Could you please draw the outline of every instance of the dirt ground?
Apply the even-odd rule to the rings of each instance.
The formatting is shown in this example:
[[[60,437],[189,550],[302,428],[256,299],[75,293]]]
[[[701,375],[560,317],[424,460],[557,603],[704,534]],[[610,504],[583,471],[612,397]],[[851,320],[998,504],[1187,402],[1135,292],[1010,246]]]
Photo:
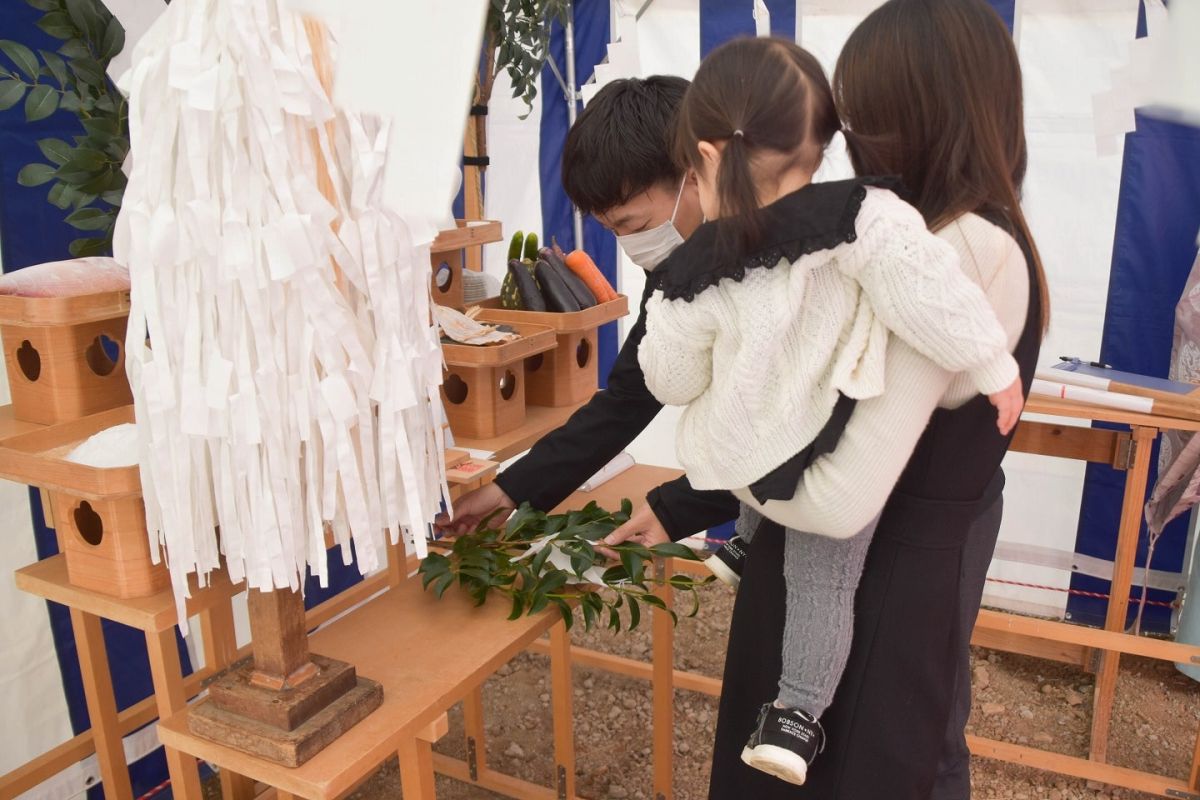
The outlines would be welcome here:
[[[974,653],[975,701],[969,733],[1085,757],[1091,719],[1092,676],[1080,670],[1048,661],[977,649]],[[595,800],[651,800],[650,683],[576,667],[574,671],[578,795]],[[1186,779],[1200,719],[1200,693],[1196,684],[1165,663],[1127,657],[1123,661],[1110,741],[1110,762]],[[485,683],[484,694],[488,762],[494,769],[546,786],[552,786],[552,748],[549,663],[546,657],[523,653]],[[1151,796],[976,758],[973,764],[973,796],[978,800],[1140,800]],[[681,800],[706,798],[717,699],[688,691],[676,691],[675,796]],[[705,589],[700,617],[680,620],[676,643],[676,667],[720,677],[733,594],[719,584]],[[649,660],[649,628],[632,633],[574,632],[574,643],[606,652]],[[387,764],[352,796],[356,800],[390,800],[401,795],[395,761]],[[470,800],[500,796],[438,776],[438,797],[442,800]],[[434,750],[465,759],[461,709],[455,708],[450,715],[451,730]]]

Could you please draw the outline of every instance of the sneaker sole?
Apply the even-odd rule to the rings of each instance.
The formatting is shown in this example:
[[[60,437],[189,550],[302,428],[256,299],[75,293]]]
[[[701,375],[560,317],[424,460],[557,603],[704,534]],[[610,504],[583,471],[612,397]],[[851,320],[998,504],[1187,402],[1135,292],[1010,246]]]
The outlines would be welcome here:
[[[742,761],[749,766],[786,782],[796,785],[804,785],[807,775],[807,765],[803,758],[784,748],[773,745],[762,744],[752,748],[748,747],[744,748],[741,755]]]
[[[703,563],[719,580],[735,589],[739,587],[741,577],[716,555],[711,555]]]

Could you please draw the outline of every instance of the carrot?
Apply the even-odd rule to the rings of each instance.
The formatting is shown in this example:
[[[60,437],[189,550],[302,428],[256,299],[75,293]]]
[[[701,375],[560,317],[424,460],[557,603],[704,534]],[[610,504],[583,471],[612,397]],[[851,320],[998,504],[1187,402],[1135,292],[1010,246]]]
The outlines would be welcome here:
[[[563,259],[566,266],[585,283],[600,304],[617,299],[617,294],[586,252],[581,250],[574,250]]]

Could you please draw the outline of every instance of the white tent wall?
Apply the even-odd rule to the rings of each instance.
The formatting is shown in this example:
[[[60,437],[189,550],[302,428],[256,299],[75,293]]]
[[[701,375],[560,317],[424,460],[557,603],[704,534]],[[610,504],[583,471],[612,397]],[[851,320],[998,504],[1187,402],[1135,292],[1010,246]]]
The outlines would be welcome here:
[[[1052,286],[1053,322],[1042,352],[1042,364],[1050,364],[1060,355],[1098,355],[1105,308],[1122,160],[1120,146],[1112,154],[1098,155],[1092,113],[1093,95],[1109,88],[1111,71],[1125,63],[1136,29],[1137,0],[1018,0],[1015,21],[1025,81],[1027,130],[1030,160],[1025,189],[1025,207]],[[1000,550],[1005,559],[993,563],[992,578],[1055,587],[1050,591],[989,582],[986,601],[991,605],[1057,616],[1065,614],[1069,572],[1024,562],[1043,560],[1032,546],[1073,554],[1084,471],[1082,463],[1013,453],[1005,462],[1008,484]],[[536,166],[537,130],[530,119],[518,124],[499,79],[488,121],[492,165],[488,171],[488,207],[490,216],[504,218],[507,232],[516,229],[508,221],[523,204],[536,208],[537,182],[529,179]],[[690,77],[700,62],[700,16],[698,0],[654,0],[636,27],[643,75],[672,74]],[[831,72],[844,41],[863,18],[883,0],[798,0],[797,20],[801,41]],[[679,410],[667,408],[628,449],[640,462],[676,466],[674,436]],[[644,285],[644,273],[620,254],[618,271],[619,289],[636,302]],[[840,136],[831,147],[819,179],[835,179],[850,174]],[[518,226],[532,227],[533,214],[521,212]],[[539,97],[542,102],[563,102],[558,93]],[[579,64],[580,81],[586,80],[591,70]],[[642,4],[625,2],[625,12],[632,13]],[[630,317],[621,326],[622,341],[632,321]]]

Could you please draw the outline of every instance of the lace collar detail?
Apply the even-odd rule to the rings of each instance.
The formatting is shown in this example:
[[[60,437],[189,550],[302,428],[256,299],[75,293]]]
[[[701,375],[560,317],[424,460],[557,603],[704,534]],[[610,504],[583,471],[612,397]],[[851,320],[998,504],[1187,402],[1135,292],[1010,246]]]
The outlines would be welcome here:
[[[900,181],[894,178],[858,178],[850,180],[810,184],[761,209],[764,231],[763,244],[754,251],[733,262],[721,257],[717,243],[719,222],[709,222],[702,225],[660,265],[654,274],[666,299],[690,302],[700,293],[726,279],[742,282],[748,270],[774,267],[784,260],[790,263],[804,255],[833,248],[856,239],[856,220],[868,186],[874,186],[900,192]]]

